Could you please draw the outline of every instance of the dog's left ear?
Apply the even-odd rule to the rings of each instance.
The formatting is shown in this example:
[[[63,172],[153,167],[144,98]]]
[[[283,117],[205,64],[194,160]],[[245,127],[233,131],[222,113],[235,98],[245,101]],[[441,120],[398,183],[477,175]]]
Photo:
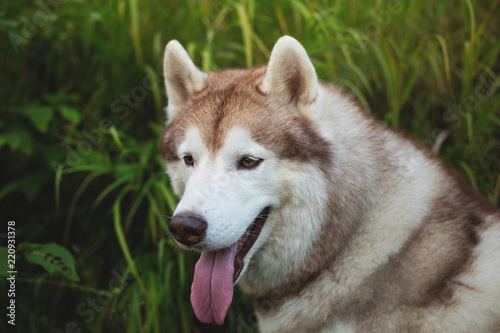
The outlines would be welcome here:
[[[305,50],[299,42],[293,38],[288,36],[284,36],[277,41],[272,51],[265,77],[261,86],[261,90],[277,101],[282,104],[292,104],[296,106],[299,111],[310,117],[314,117],[316,112],[318,112],[318,102],[320,95],[317,76],[314,67]]]
[[[195,92],[202,89],[206,75],[196,67],[183,47],[178,41],[172,40],[166,46],[164,58],[164,69],[165,83],[168,100],[168,109],[167,114],[169,122],[175,117],[179,109],[191,96]]]

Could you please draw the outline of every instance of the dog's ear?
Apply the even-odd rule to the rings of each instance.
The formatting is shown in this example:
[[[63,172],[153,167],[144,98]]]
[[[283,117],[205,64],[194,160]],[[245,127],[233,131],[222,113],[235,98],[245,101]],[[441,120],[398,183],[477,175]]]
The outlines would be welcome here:
[[[169,121],[174,118],[181,105],[187,101],[194,92],[201,89],[203,85],[205,74],[196,67],[183,47],[178,41],[172,40],[166,46],[164,58],[164,71],[165,83],[168,100],[167,116]]]
[[[283,104],[293,104],[297,106],[298,110],[311,117],[317,108],[319,95],[318,79],[314,67],[305,50],[299,42],[293,38],[288,36],[283,36],[277,41],[272,51],[265,77],[261,86],[262,91]]]

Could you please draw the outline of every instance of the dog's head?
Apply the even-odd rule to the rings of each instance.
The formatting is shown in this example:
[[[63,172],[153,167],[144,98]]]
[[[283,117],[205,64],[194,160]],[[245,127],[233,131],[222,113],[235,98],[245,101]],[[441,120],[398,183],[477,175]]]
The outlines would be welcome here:
[[[252,257],[272,235],[273,225],[279,218],[279,207],[288,200],[287,187],[293,181],[293,169],[304,163],[320,162],[325,152],[318,148],[320,139],[315,130],[321,110],[321,97],[315,70],[303,47],[292,37],[283,37],[275,44],[268,66],[249,70],[231,70],[203,73],[196,68],[187,53],[177,41],[171,41],[166,47],[164,64],[165,78],[168,100],[166,129],[160,140],[160,146],[175,192],[181,198],[168,227],[181,248],[203,252],[196,266],[191,299],[197,316],[201,321],[222,323],[232,298],[232,286],[243,273]]]

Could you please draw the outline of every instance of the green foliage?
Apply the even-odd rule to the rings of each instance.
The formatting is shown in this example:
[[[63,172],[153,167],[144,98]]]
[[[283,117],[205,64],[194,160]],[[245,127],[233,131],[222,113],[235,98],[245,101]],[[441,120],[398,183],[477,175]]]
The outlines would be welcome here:
[[[75,267],[74,259],[71,253],[63,247],[54,243],[44,244],[22,243],[18,246],[18,251],[24,254],[28,262],[42,266],[48,273],[60,273],[71,280],[75,281],[79,281],[79,278],[76,272]]]
[[[195,255],[178,251],[168,236],[167,223],[176,202],[156,147],[163,125],[165,99],[161,67],[164,46],[170,39],[178,39],[202,70],[265,65],[275,41],[285,33],[300,40],[311,57],[321,79],[338,84],[354,95],[368,111],[392,127],[408,132],[422,144],[434,149],[469,180],[473,187],[498,205],[500,188],[500,119],[499,74],[500,34],[498,28],[499,0],[390,1],[236,0],[139,1],[135,0],[47,1],[36,2],[4,0],[0,12],[1,81],[0,156],[2,162],[0,208],[3,217],[15,220],[17,242],[62,244],[73,258],[79,281],[45,271],[52,258],[55,266],[72,268],[60,248],[41,251],[46,257],[31,253],[42,266],[20,260],[18,304],[34,304],[29,311],[18,311],[19,331],[62,331],[73,322],[83,331],[108,332],[212,332],[256,331],[249,303],[238,291],[223,328],[197,323],[188,300]],[[18,246],[18,256],[27,250]],[[66,304],[56,309],[52,304]]]

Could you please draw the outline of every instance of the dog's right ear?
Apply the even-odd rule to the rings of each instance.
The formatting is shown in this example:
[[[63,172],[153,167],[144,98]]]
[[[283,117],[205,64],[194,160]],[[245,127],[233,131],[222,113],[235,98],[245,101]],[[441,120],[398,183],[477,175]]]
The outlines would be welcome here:
[[[183,103],[185,103],[194,92],[201,89],[206,75],[196,67],[183,47],[178,41],[172,40],[167,45],[165,49],[164,62],[164,72],[166,91],[168,99],[167,117],[168,121],[172,120]]]

